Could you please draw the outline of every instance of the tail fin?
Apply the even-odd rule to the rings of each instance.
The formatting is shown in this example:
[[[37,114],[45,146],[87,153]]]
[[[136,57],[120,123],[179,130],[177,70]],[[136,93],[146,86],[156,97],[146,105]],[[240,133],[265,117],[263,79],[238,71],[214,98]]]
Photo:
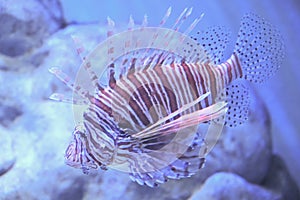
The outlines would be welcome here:
[[[235,47],[235,53],[239,59],[242,68],[243,78],[255,83],[260,83],[266,80],[276,72],[280,65],[283,59],[284,55],[284,47],[282,38],[278,30],[272,25],[266,21],[262,18],[254,14],[250,13],[245,15],[242,19],[237,41]]]

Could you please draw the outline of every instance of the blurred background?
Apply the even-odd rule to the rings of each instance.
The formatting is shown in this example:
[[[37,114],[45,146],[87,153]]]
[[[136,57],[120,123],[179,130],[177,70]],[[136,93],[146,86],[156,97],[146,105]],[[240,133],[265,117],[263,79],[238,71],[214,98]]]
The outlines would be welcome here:
[[[286,55],[281,67],[274,77],[263,84],[254,86],[268,108],[272,122],[272,130],[273,148],[274,152],[282,156],[291,172],[294,177],[300,186],[300,177],[299,173],[300,167],[300,110],[299,106],[300,100],[300,53],[299,49],[300,45],[300,0],[251,0],[246,1],[234,0],[223,1],[221,0],[189,0],[185,1],[179,0],[158,0],[146,1],[132,0],[124,1],[120,0],[104,1],[88,0],[84,1],[62,0],[62,3],[65,17],[68,22],[78,22],[82,23],[93,22],[99,22],[99,25],[106,25],[106,16],[110,16],[116,22],[117,26],[126,24],[131,14],[138,24],[142,21],[144,14],[148,14],[149,25],[154,26],[158,24],[168,8],[172,6],[173,13],[170,22],[173,22],[185,7],[194,7],[191,20],[204,13],[204,17],[198,26],[208,27],[214,25],[222,25],[228,27],[232,33],[232,42],[234,42],[239,28],[240,21],[243,15],[248,12],[252,12],[257,14],[268,20],[280,30],[285,40],[285,45]]]

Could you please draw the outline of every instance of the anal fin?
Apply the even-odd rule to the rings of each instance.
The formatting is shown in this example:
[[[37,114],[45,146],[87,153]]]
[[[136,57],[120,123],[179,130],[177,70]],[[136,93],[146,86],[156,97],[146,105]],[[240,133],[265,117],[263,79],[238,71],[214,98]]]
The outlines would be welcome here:
[[[236,80],[226,88],[226,93],[225,100],[227,103],[228,110],[226,114],[225,123],[226,126],[231,127],[235,127],[239,125],[244,123],[248,118],[249,106],[250,100],[249,93],[249,89],[246,84],[248,84],[240,80]]]

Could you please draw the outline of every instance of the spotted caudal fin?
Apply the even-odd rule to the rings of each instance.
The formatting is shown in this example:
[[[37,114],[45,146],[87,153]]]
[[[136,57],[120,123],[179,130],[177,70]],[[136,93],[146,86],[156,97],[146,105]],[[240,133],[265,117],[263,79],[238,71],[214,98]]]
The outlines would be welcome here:
[[[236,43],[234,52],[237,56],[241,65],[242,71],[242,77],[252,82],[256,83],[260,83],[266,80],[276,72],[280,65],[283,59],[284,55],[284,50],[282,37],[277,29],[267,21],[260,17],[254,14],[250,13],[245,15],[242,19],[240,29],[238,33],[238,38]]]

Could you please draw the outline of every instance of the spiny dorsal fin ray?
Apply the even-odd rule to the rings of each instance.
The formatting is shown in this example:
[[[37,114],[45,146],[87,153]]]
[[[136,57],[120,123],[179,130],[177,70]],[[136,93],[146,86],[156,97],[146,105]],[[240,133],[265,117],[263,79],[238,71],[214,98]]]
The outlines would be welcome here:
[[[172,11],[172,7],[169,7],[167,10],[166,14],[165,15],[162,19],[159,25],[159,27],[163,26],[166,22],[170,15]]]
[[[190,9],[186,8],[184,10],[177,19],[175,23],[172,28],[173,29],[176,31],[178,31],[181,26],[188,17],[192,12],[193,8],[191,7]]]
[[[159,27],[161,27],[165,24],[171,13],[172,9],[173,8],[169,7],[166,13],[162,19],[159,25]],[[154,43],[157,37],[158,37],[158,33],[155,33],[153,38],[151,39],[149,43],[149,47],[151,47]],[[143,59],[147,57],[151,57],[150,53],[149,55],[149,50],[151,49],[146,49],[146,51],[145,51],[143,56],[140,57]]]
[[[87,52],[84,47],[82,42],[77,36],[73,35],[71,35],[71,37],[76,47],[77,54],[80,56],[82,62],[83,61],[84,61],[86,57],[87,53]]]
[[[73,98],[67,97],[63,94],[59,93],[53,93],[53,94],[49,96],[49,100],[50,99],[54,101],[62,102],[71,104],[80,105],[84,105],[88,104],[88,101],[86,100]]]
[[[128,25],[128,30],[132,30],[134,28],[135,24],[134,20],[132,16],[133,15],[130,15]]]
[[[120,71],[119,78],[126,74],[130,74],[134,72],[133,68],[134,69],[141,70],[154,67],[158,65],[167,65],[173,63],[180,63],[183,59],[187,62],[193,62],[197,61],[206,62],[206,57],[202,47],[198,47],[194,44],[192,48],[187,45],[191,44],[186,44],[184,41],[187,36],[183,35],[180,38],[173,29],[165,29],[164,33],[158,30],[150,35],[149,39],[147,40],[148,44],[144,49],[138,49],[139,47],[138,40],[129,34],[124,43],[124,51],[123,60],[121,64]],[[186,19],[192,12],[192,8],[188,9],[185,9],[177,19],[173,27],[176,31]],[[191,31],[202,18],[203,13],[199,18],[195,19],[185,32],[187,34]],[[182,45],[182,49],[187,49],[187,51],[181,50],[180,55],[173,54],[175,50],[174,47],[175,42],[175,46]],[[153,48],[154,44],[159,42],[163,43],[165,51]],[[160,26],[162,26],[169,16],[171,12],[171,9],[168,10],[161,22]],[[135,43],[138,50],[136,50],[133,52],[128,51],[129,47]],[[145,29],[141,28],[141,33]],[[120,48],[120,46],[116,46],[118,47],[113,48]],[[133,21],[132,17],[130,21]]]
[[[177,19],[175,23],[172,28],[173,29],[176,31],[178,31],[180,27],[191,13],[192,12],[192,8],[188,9],[186,8],[180,15]],[[166,45],[167,49],[170,44],[170,40],[171,42],[173,38],[172,36],[174,34],[170,31],[171,32],[166,32],[165,37],[166,39],[162,42],[165,42],[165,47]],[[149,50],[147,50],[143,53],[145,54],[141,56],[142,58],[149,57],[154,57],[158,54],[156,52],[150,53],[149,54],[150,49],[149,47]],[[163,19],[160,24],[160,28],[164,24],[170,15],[171,13],[171,8],[169,8]],[[153,38],[151,42],[150,41],[149,46],[150,48],[152,46],[158,37],[157,33],[155,33]],[[163,58],[169,57],[168,56],[169,52],[166,52],[165,55],[158,55],[161,56]],[[162,59],[157,62],[163,63],[164,61],[164,59]],[[152,63],[148,63],[148,66],[151,66]],[[191,29],[194,26],[190,26]],[[181,41],[175,41],[178,42],[183,42]],[[171,48],[170,50],[172,50]],[[153,66],[155,66],[154,64]]]
[[[108,24],[107,29],[107,37],[109,37],[113,35],[114,33],[115,23],[108,15],[107,20],[107,26]]]
[[[67,86],[74,92],[84,98],[88,95],[88,91],[87,91],[83,89],[79,86],[75,86],[74,82],[71,79],[71,78],[60,69],[56,67],[53,67],[49,69],[49,72],[53,74]]]
[[[143,28],[147,26],[148,24],[148,17],[145,13],[141,27]]]
[[[189,35],[189,34],[201,20],[204,16],[204,13],[203,13],[199,16],[201,17],[196,18],[192,23],[187,29],[184,33],[184,35]]]
[[[103,90],[103,88],[99,85],[98,80],[99,79],[95,72],[91,69],[91,65],[90,61],[86,59],[87,53],[83,45],[83,43],[77,36],[73,35],[71,36],[73,40],[77,50],[77,52],[80,57],[82,62],[85,69],[88,73],[90,78],[90,80],[95,88],[100,89],[98,90]],[[76,87],[78,87],[77,85]]]

